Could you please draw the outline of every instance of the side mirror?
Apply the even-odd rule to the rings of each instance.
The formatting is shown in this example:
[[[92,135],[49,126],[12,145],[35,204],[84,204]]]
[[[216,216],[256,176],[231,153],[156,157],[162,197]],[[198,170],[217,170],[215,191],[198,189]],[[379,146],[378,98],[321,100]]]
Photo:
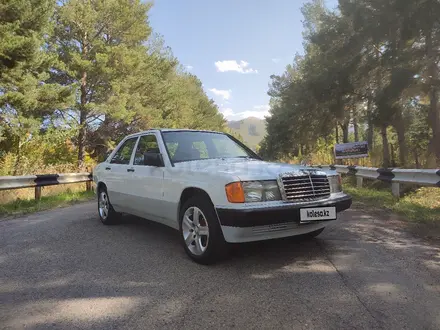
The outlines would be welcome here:
[[[147,152],[145,153],[144,154],[144,165],[148,166],[163,167],[164,167],[164,163],[163,158],[161,153]]]

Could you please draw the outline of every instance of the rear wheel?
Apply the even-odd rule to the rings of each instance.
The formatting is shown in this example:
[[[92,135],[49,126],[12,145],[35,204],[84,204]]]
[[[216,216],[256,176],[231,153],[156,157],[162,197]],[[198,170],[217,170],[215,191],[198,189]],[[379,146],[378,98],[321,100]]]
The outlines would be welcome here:
[[[202,264],[211,264],[217,262],[227,254],[228,249],[212,203],[205,196],[195,196],[186,201],[183,206],[180,213],[180,226],[181,238],[185,251],[190,258],[196,262]]]
[[[120,214],[116,212],[110,202],[110,200],[108,196],[107,190],[105,186],[103,186],[99,188],[98,195],[98,212],[101,222],[106,225],[110,225],[118,223],[120,220]]]

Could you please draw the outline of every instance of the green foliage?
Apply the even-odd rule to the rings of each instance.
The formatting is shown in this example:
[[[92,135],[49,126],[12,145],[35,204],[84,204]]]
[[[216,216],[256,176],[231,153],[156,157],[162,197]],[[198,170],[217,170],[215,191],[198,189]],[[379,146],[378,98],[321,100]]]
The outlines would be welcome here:
[[[153,33],[148,23],[148,13],[152,4],[139,0],[98,0],[94,1],[72,0],[55,1],[49,0],[12,0],[0,4],[0,127],[0,161],[3,165],[2,172],[7,175],[33,172],[40,166],[52,166],[58,164],[71,164],[77,160],[81,168],[93,162],[92,158],[99,161],[127,134],[158,127],[177,127],[226,131],[226,123],[214,102],[207,97],[198,78],[182,70],[178,62],[161,37]]]
[[[53,67],[55,60],[51,53],[44,49],[45,43],[52,30],[50,18],[53,12],[54,2],[45,0],[22,1],[16,0],[0,4],[0,38],[2,42],[0,46],[0,143],[8,148],[2,154],[12,152],[15,156],[15,162],[13,174],[17,174],[17,169],[22,160],[23,148],[41,128],[45,118],[57,109],[65,107],[70,101],[70,89],[49,82],[49,72]]]
[[[74,146],[70,139],[73,135],[77,134],[75,129],[62,129],[49,126],[47,128],[21,138],[20,156],[13,152],[8,152],[2,155],[0,159],[0,176],[9,175],[42,174],[52,168],[54,173],[59,172],[68,172],[75,171],[74,165],[76,158],[76,151]],[[94,163],[89,161],[89,166]]]
[[[431,166],[428,161],[430,153],[436,156],[440,167],[440,108],[438,104],[438,68],[433,49],[440,47],[440,4],[436,1],[372,0],[340,1],[338,11],[329,11],[321,0],[313,0],[305,4],[302,10],[304,17],[305,56],[296,56],[293,65],[289,65],[281,76],[272,76],[268,94],[271,98],[271,115],[267,127],[268,135],[261,145],[261,152],[272,158],[279,158],[288,155],[295,157],[316,152],[321,148],[320,139],[329,140],[332,135],[339,142],[347,142],[362,139],[369,141],[372,152],[381,151],[380,157],[383,166]],[[356,132],[350,135],[350,128]],[[377,141],[375,135],[381,138]]]

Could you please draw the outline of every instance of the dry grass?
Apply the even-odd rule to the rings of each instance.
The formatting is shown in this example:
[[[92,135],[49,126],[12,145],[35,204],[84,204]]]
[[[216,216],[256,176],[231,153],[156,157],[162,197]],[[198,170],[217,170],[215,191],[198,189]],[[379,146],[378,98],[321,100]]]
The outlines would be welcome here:
[[[54,208],[58,207],[67,206],[79,202],[90,200],[95,197],[95,193],[92,191],[83,191],[85,190],[76,192],[68,191],[60,193],[56,195],[46,196],[42,197],[39,201],[33,199],[23,200],[16,200],[13,202],[1,205],[0,206],[0,217],[3,216],[20,215]]]
[[[0,191],[0,205],[4,204],[11,203],[18,200],[29,200],[34,199],[35,188],[25,188],[24,189],[20,189]],[[57,195],[63,193],[75,193],[85,191],[86,185],[85,183],[74,183],[76,184],[61,185],[42,187],[42,196],[52,196]]]

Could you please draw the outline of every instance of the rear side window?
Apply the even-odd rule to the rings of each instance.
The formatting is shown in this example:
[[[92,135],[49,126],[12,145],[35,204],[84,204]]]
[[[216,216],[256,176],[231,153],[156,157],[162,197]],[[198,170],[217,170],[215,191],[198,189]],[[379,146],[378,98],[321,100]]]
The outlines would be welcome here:
[[[110,162],[110,163],[115,164],[123,164],[128,165],[130,162],[131,157],[137,138],[138,137],[134,138],[131,138],[125,141],[114,155]]]
[[[134,161],[134,165],[144,165],[144,153],[148,152],[153,153],[160,153],[160,152],[156,137],[155,135],[146,135],[140,137],[139,143],[138,143]]]

